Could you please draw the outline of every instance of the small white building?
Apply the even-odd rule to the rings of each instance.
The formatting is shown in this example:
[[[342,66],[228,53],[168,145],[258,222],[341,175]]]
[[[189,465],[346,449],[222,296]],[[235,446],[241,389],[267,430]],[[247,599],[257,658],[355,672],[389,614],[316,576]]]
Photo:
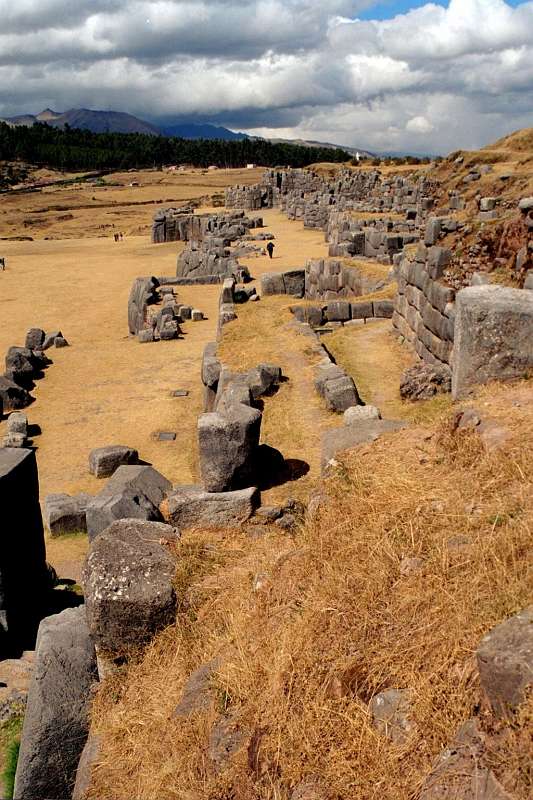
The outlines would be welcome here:
[[[248,169],[254,169],[256,168],[256,164],[254,163],[250,163],[246,165],[247,170]]]

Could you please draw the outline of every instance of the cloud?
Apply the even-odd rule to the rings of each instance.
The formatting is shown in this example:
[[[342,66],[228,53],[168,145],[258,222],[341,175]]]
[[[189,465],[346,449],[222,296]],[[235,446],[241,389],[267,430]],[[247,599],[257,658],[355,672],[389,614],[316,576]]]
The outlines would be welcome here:
[[[410,119],[405,126],[405,130],[414,133],[427,134],[434,130],[434,126],[426,117],[422,116],[417,116]]]
[[[371,0],[120,0],[0,0],[0,116],[37,110],[46,105],[61,109],[71,107],[114,108],[154,119],[207,119],[256,132],[331,140],[373,149],[451,150],[463,146],[475,147],[523,125],[533,125],[533,0],[512,7],[504,0],[451,0],[447,8],[431,3],[387,20],[360,20],[356,15],[378,3]]]

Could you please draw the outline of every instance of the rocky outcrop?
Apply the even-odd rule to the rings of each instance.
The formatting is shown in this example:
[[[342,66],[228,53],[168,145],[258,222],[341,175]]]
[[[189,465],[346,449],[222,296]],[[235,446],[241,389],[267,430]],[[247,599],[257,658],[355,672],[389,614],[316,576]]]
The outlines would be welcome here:
[[[44,619],[39,628],[33,677],[29,692],[16,775],[14,796],[21,800],[64,800],[72,795],[79,758],[88,735],[90,692],[97,678],[94,646],[89,635],[85,614],[85,607],[81,606]]]
[[[482,760],[485,750],[484,737],[478,726],[477,721],[473,719],[463,724],[459,730],[453,743],[441,753],[432,772],[425,781],[420,794],[420,800],[512,800],[510,795],[505,791],[491,770],[482,764]]]
[[[424,362],[421,362],[409,368],[402,375],[400,386],[400,394],[402,398],[412,400],[427,400],[439,393],[449,393],[451,390],[451,369],[445,364],[439,365],[435,365]]]
[[[228,213],[214,214],[195,214],[193,209],[189,207],[182,208],[170,208],[158,211],[154,217],[152,231],[152,243],[159,243],[175,241],[200,242],[207,236],[236,239],[244,237],[251,229],[260,228],[264,225],[261,217],[249,218],[241,211],[233,211]]]

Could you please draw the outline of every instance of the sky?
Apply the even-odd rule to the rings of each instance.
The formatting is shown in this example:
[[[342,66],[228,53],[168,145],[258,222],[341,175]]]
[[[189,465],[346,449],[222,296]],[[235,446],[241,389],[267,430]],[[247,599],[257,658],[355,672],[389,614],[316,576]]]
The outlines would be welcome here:
[[[211,122],[256,135],[329,141],[375,151],[394,150],[443,154],[459,148],[477,148],[519,128],[533,126],[533,0],[454,0],[431,3],[413,0],[0,0],[0,116],[40,112],[45,106],[59,111],[80,107],[125,111],[155,122]]]

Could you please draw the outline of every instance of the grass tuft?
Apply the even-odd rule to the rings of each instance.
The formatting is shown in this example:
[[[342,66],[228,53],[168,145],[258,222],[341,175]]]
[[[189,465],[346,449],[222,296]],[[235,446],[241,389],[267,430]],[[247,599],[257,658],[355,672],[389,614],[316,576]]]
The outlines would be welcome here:
[[[3,724],[0,728],[0,743],[3,753],[3,768],[0,777],[1,784],[3,788],[3,797],[7,800],[12,800],[14,791],[14,787],[20,744],[20,738],[23,720],[22,717],[14,717]]]

